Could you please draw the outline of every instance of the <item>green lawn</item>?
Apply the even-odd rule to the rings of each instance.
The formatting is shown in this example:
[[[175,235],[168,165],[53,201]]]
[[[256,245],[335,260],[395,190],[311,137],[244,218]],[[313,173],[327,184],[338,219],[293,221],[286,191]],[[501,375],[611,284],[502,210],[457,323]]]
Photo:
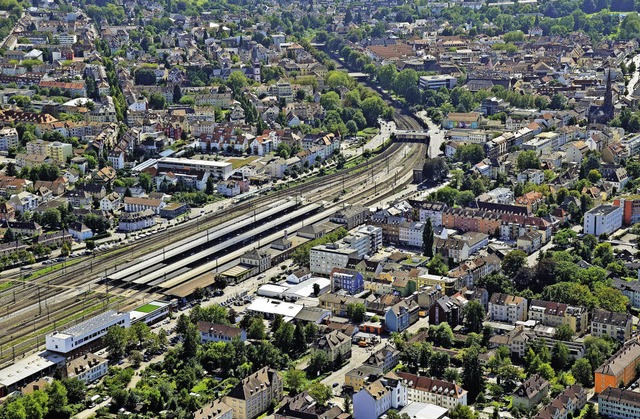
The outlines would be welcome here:
[[[145,313],[150,313],[155,310],[159,308],[160,308],[160,306],[153,304],[150,303],[135,309],[135,311],[137,311]]]

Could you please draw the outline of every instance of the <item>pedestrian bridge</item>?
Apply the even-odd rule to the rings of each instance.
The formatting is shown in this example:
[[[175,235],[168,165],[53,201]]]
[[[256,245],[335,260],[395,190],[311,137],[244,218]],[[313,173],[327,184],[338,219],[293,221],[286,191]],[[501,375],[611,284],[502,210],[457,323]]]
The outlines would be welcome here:
[[[397,139],[404,140],[430,140],[430,135],[428,130],[395,130],[394,133]]]

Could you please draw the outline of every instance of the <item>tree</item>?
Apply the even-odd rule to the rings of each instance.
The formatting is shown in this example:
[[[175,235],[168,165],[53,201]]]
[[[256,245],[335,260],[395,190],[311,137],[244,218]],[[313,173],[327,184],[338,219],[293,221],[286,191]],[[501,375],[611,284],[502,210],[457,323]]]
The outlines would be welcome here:
[[[560,342],[556,342],[552,350],[552,357],[551,361],[553,368],[557,371],[561,371],[566,369],[570,364],[571,360],[570,353],[568,348],[565,344]]]
[[[262,340],[266,337],[265,331],[265,327],[263,319],[258,316],[257,317],[253,317],[247,331],[247,338],[251,339]]]
[[[248,79],[242,71],[232,71],[227,80],[227,86],[232,90],[235,95],[239,94],[241,89],[248,85]]]
[[[313,286],[313,293],[316,298],[320,293],[320,285],[318,283],[314,283]]]
[[[66,257],[71,253],[71,247],[69,243],[68,242],[64,242],[61,247],[61,251],[60,252],[61,256]]]
[[[593,184],[596,184],[602,177],[601,173],[597,169],[593,169],[591,170],[590,170],[587,176],[587,180]]]
[[[578,383],[579,383],[585,387],[593,387],[593,373],[592,366],[586,358],[581,358],[576,361],[573,366],[571,370],[572,374]]]
[[[326,111],[335,110],[339,109],[341,102],[340,97],[337,93],[333,91],[329,91],[329,92],[322,94],[320,98],[320,104],[324,107]]]
[[[553,242],[555,245],[564,249],[572,245],[577,237],[577,233],[570,228],[566,228],[558,231],[553,237]]]
[[[454,158],[459,161],[465,163],[469,163],[474,165],[481,161],[485,158],[485,152],[483,146],[479,144],[466,144],[457,148]]]
[[[327,402],[332,398],[332,392],[330,387],[323,384],[319,382],[314,382],[308,390],[309,395],[321,406],[326,406]]]
[[[434,325],[430,326],[429,331],[429,335],[432,339],[435,345],[447,348],[449,348],[452,346],[454,337],[453,332],[449,324],[443,322],[438,325]]]
[[[386,103],[378,96],[371,96],[366,99],[362,102],[361,107],[363,113],[369,126],[374,126],[379,118],[384,116],[388,108]]]
[[[423,166],[423,179],[427,180],[427,181],[436,183],[446,178],[449,173],[449,168],[444,158],[439,157],[437,158],[427,159]]]
[[[289,390],[290,394],[295,395],[301,392],[306,387],[308,383],[304,371],[293,368],[291,368],[284,373],[284,386]]]
[[[61,222],[61,216],[60,211],[56,208],[47,208],[42,215],[41,223],[48,228],[58,228]]]
[[[404,69],[397,74],[393,83],[393,87],[397,94],[404,97],[406,95],[410,88],[417,86],[419,77],[416,71],[412,69]]]
[[[451,419],[475,419],[476,417],[474,413],[469,406],[463,405],[456,405],[455,409],[450,410],[449,417]]]
[[[564,324],[557,327],[556,330],[554,338],[557,340],[564,341],[571,341],[573,337],[574,332],[573,331],[569,325]]]
[[[165,108],[166,106],[166,99],[162,94],[156,93],[152,93],[149,98],[149,106],[153,109],[157,110],[161,110]]]
[[[107,331],[107,333],[104,338],[104,343],[109,353],[112,358],[117,359],[121,358],[124,354],[127,341],[127,333],[125,329],[119,326],[111,326]]]
[[[435,275],[445,275],[449,270],[449,266],[445,263],[441,254],[437,252],[432,258],[429,262],[426,267],[427,267],[429,273]]]
[[[584,414],[582,417],[584,419],[597,419],[600,417],[599,416],[595,410],[594,404],[592,403],[588,403]]]
[[[293,347],[295,353],[302,353],[306,351],[307,347],[306,340],[305,331],[304,327],[301,322],[298,322],[295,327],[293,338]]]
[[[146,172],[142,172],[139,176],[139,183],[142,188],[148,193],[152,191],[153,189],[153,181],[150,174]]]
[[[353,322],[358,324],[364,321],[366,311],[366,307],[361,303],[349,303],[347,306],[347,315],[349,319]]]
[[[48,405],[49,415],[53,417],[68,417],[68,403],[67,390],[60,380],[55,380],[44,389],[48,397]]]
[[[536,152],[532,150],[521,151],[517,158],[517,166],[519,171],[523,171],[529,169],[540,169],[540,162]]]
[[[468,302],[466,306],[464,307],[465,325],[469,332],[478,333],[482,331],[485,315],[485,311],[483,306],[478,300],[473,300]]]
[[[520,250],[513,250],[506,255],[503,260],[502,265],[502,269],[508,276],[512,277],[516,275],[521,269],[527,266],[527,255],[524,251]]]
[[[450,364],[450,360],[449,355],[443,352],[434,351],[430,358],[429,362],[430,366],[429,371],[431,376],[438,378],[443,378],[444,375]]]
[[[377,76],[379,82],[383,89],[390,89],[393,85],[398,72],[395,64],[386,64],[378,69]]]
[[[469,397],[470,401],[474,401],[478,394],[483,391],[485,383],[483,373],[483,367],[479,360],[479,353],[477,348],[473,347],[464,350],[462,358],[462,380],[463,386],[469,393]]]
[[[427,257],[432,257],[433,255],[434,235],[434,231],[432,223],[430,218],[428,218],[425,223],[423,230],[423,255]]]
[[[558,110],[562,110],[566,108],[567,104],[567,101],[565,96],[558,93],[557,93],[555,94],[554,94],[549,105],[550,109]]]
[[[327,355],[324,351],[315,351],[311,356],[308,367],[308,370],[311,376],[317,376],[327,371],[331,365]]]
[[[6,167],[5,172],[7,176],[15,176],[18,174],[17,171],[15,164],[16,163],[10,162],[9,162]]]

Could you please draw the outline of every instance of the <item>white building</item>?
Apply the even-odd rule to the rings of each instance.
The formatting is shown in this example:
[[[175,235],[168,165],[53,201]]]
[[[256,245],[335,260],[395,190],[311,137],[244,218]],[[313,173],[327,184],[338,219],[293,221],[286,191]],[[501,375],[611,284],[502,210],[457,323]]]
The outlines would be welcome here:
[[[623,207],[621,207],[610,205],[600,205],[600,206],[592,209],[584,214],[584,226],[583,230],[584,234],[591,234],[597,237],[603,234],[607,235],[611,234],[622,227],[623,211]]]
[[[55,331],[46,335],[46,349],[52,351],[65,354],[73,351],[101,338],[106,334],[108,329],[113,326],[118,326],[128,328],[130,325],[130,316],[128,312],[123,313],[112,310],[110,310],[69,328],[61,332]]]
[[[98,356],[91,353],[89,353],[77,358],[76,358],[67,363],[66,368],[66,374],[68,379],[76,378],[82,381],[86,384],[89,384],[101,378],[107,374],[108,370],[108,363],[107,359]]]
[[[0,151],[8,151],[12,147],[17,147],[19,144],[19,137],[16,129],[11,127],[7,127],[0,129]]]
[[[378,418],[390,409],[396,409],[408,405],[408,394],[406,385],[399,379],[394,379],[386,376],[367,385],[353,395],[353,415],[354,419],[369,419]]]
[[[408,389],[408,402],[428,403],[449,409],[453,409],[458,405],[467,405],[467,391],[455,383],[428,377],[402,372],[388,373],[387,376],[395,375],[399,379],[403,380]]]
[[[364,226],[360,226],[356,231],[357,233],[370,236],[369,237],[370,253],[373,254],[379,251],[382,247],[383,236],[381,227],[369,225]]]
[[[447,75],[434,75],[432,76],[421,76],[419,80],[419,86],[424,89],[428,89],[437,90],[442,87],[446,87],[447,89],[451,89],[456,86],[457,82],[457,78]]]
[[[331,243],[324,245],[319,245],[312,248],[310,252],[310,272],[318,274],[329,275],[332,269],[337,267],[342,268],[346,267],[349,259],[357,257],[358,251],[352,248],[341,247],[337,244]]]
[[[130,232],[144,229],[155,225],[156,221],[155,219],[156,215],[155,215],[153,210],[148,209],[143,211],[137,212],[126,212],[121,214],[119,221],[118,230],[125,232]]]
[[[598,413],[600,416],[612,419],[623,419],[636,418],[640,417],[640,393],[615,387],[607,387],[598,397]]]
[[[488,312],[489,316],[492,321],[503,322],[514,324],[518,321],[525,321],[527,313],[527,300],[522,297],[499,293],[494,293],[491,297],[488,306]]]
[[[422,248],[423,244],[423,231],[425,226],[425,222],[404,222],[399,227],[399,240],[401,244],[409,246],[418,248]]]
[[[231,163],[218,161],[200,160],[183,158],[161,157],[157,163],[159,172],[166,171],[170,171],[175,169],[205,171],[221,179],[227,180],[232,175],[233,168]]]

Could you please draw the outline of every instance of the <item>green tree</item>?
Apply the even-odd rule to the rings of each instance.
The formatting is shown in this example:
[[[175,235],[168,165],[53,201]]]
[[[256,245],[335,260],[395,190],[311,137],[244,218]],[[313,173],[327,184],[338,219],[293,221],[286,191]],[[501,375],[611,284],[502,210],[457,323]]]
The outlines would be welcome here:
[[[588,388],[593,386],[593,372],[590,362],[585,358],[581,358],[576,361],[573,366],[571,370],[572,374],[578,383]]]
[[[446,178],[449,173],[449,168],[444,158],[431,158],[426,160],[423,166],[423,179],[432,182],[437,182],[441,181]],[[453,205],[453,200],[450,204]]]
[[[565,344],[560,342],[556,342],[552,350],[552,356],[551,363],[553,367],[556,371],[562,371],[566,369],[570,364],[571,360],[570,353],[568,348]]]
[[[49,415],[56,417],[68,417],[69,413],[67,390],[65,386],[59,380],[55,380],[44,388],[48,398],[48,407]]]
[[[465,325],[468,331],[474,333],[481,333],[485,316],[485,311],[483,306],[480,302],[476,300],[472,300],[467,303],[463,310],[464,312]]]
[[[445,348],[449,348],[452,346],[454,337],[452,329],[448,323],[441,323],[439,324],[430,326],[429,331],[429,337],[433,340],[435,345],[440,346]]]
[[[264,321],[261,317],[257,316],[252,318],[251,322],[247,331],[247,338],[251,339],[262,340],[266,337]]]
[[[428,257],[432,257],[433,255],[434,235],[434,231],[432,223],[430,218],[426,220],[423,230],[423,255]]]
[[[405,97],[410,88],[417,86],[419,77],[416,71],[412,69],[404,69],[397,74],[393,83],[393,87],[398,95]]]
[[[569,325],[564,324],[557,327],[556,330],[554,338],[561,341],[571,341],[573,337],[574,332],[573,331]]]
[[[520,250],[513,250],[506,255],[503,260],[502,265],[502,270],[510,277],[514,276],[523,268],[527,267],[527,255],[524,251]]]
[[[479,353],[477,348],[472,347],[464,350],[462,358],[462,380],[463,386],[469,393],[470,402],[473,402],[479,393],[483,391],[485,383],[483,375],[483,367],[479,360]]]
[[[596,184],[602,177],[601,173],[596,169],[593,169],[589,171],[587,178],[587,180],[593,184]]]
[[[364,321],[366,310],[365,304],[359,303],[349,303],[347,306],[347,315],[350,320],[355,323],[358,324]]]
[[[108,329],[103,341],[111,357],[115,359],[119,359],[124,355],[127,342],[127,333],[125,329],[119,326],[113,326]]]
[[[329,370],[331,364],[326,353],[323,351],[316,351],[313,352],[309,361],[308,370],[311,376],[317,376]]]
[[[397,68],[395,64],[386,64],[378,69],[377,76],[378,80],[383,88],[388,90],[394,85],[396,77],[398,73]]]
[[[446,371],[450,365],[450,360],[449,355],[443,352],[434,351],[430,358],[429,363],[430,364],[429,371],[431,376],[438,378],[443,378]]]
[[[338,110],[340,106],[341,102],[340,97],[337,93],[333,91],[329,91],[329,92],[322,94],[320,98],[320,104],[324,107],[326,111],[334,110]]]
[[[150,174],[145,172],[141,172],[139,176],[139,181],[140,185],[147,193],[152,192],[153,188],[153,181]]]
[[[449,270],[449,266],[445,263],[441,254],[437,253],[431,259],[428,263],[426,267],[427,267],[429,273],[435,275],[445,275]]]
[[[286,388],[289,390],[290,394],[295,395],[301,392],[308,384],[305,372],[301,370],[293,368],[291,368],[285,372],[283,377],[285,389]]]
[[[540,161],[536,152],[532,150],[521,151],[517,158],[517,166],[519,171],[523,171],[529,169],[540,169]]]
[[[476,416],[469,406],[463,405],[456,405],[455,409],[450,410],[449,417],[451,419],[475,419]]]
[[[227,80],[227,86],[232,90],[235,95],[239,95],[241,89],[248,85],[249,83],[247,78],[242,71],[232,71]]]
[[[474,165],[481,161],[485,158],[485,152],[483,146],[479,144],[467,144],[461,146],[457,148],[454,158],[456,160]]]
[[[321,406],[326,406],[327,402],[331,399],[332,395],[331,388],[319,382],[315,382],[309,387],[308,391],[309,395]]]

